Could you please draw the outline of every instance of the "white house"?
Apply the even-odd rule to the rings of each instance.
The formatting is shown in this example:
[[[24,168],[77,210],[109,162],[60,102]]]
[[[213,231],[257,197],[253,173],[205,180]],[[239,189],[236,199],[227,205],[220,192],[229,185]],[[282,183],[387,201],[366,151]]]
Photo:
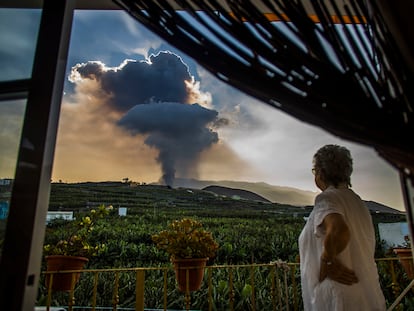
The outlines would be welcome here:
[[[11,185],[12,181],[12,179],[6,178],[2,179],[0,179],[0,186],[7,186]]]
[[[57,219],[69,220],[73,220],[73,211],[48,211],[47,214],[46,223],[48,223],[52,220]]]
[[[404,237],[409,235],[408,228],[408,224],[405,222],[399,222],[395,223],[379,223],[378,228],[380,239],[385,241],[385,248],[391,248],[397,246],[406,244]]]

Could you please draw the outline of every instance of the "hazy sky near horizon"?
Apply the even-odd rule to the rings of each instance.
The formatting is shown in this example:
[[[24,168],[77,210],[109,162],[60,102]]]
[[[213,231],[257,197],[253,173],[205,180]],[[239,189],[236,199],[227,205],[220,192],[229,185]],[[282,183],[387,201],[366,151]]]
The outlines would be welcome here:
[[[122,11],[78,11],[75,15],[72,34],[52,179],[67,182],[115,180],[126,178],[140,182],[162,182],[173,183],[175,177],[195,178],[205,180],[233,180],[268,183],[274,185],[293,187],[317,192],[311,172],[313,155],[320,146],[330,143],[343,145],[350,149],[354,159],[353,189],[365,200],[372,200],[402,210],[403,204],[397,171],[379,157],[373,149],[338,138],[322,130],[299,121],[242,93],[218,80],[186,55],[162,41]],[[24,51],[29,51],[34,32],[29,21],[38,19],[38,14],[28,12],[26,22],[7,14],[7,21],[0,21],[0,64],[4,69],[0,76],[0,81],[27,75],[27,67],[22,64],[26,59]],[[24,101],[0,102],[0,178],[11,177],[17,146],[11,141],[18,135]]]

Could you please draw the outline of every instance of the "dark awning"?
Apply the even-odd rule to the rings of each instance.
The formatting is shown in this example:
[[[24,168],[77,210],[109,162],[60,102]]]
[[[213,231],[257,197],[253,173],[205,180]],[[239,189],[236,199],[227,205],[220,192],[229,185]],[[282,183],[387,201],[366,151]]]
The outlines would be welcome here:
[[[348,1],[240,0],[217,1],[211,0],[160,0],[156,1],[136,0],[114,0],[145,26],[193,58],[223,81],[303,121],[320,127],[342,138],[372,146],[385,158],[402,171],[407,167],[414,173],[414,125],[412,104],[414,103],[413,72],[409,70],[408,62],[383,17],[376,1],[352,0]]]

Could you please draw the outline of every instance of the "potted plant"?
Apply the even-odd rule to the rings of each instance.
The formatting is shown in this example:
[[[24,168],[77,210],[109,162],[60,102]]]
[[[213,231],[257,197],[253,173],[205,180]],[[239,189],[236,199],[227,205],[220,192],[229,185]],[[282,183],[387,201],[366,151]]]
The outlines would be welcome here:
[[[414,271],[413,258],[410,239],[409,235],[405,235],[404,238],[405,241],[404,244],[393,248],[393,252],[399,257],[399,261],[403,267],[407,275],[410,279],[414,279]]]
[[[180,220],[176,220],[169,224],[168,228],[152,236],[152,240],[154,241],[158,248],[163,250],[169,254],[171,261],[174,265],[179,291],[194,291],[200,289],[207,260],[214,257],[218,248],[218,244],[214,239],[211,233],[204,229],[202,223],[189,218],[185,218]]]
[[[82,270],[84,266],[89,260],[90,257],[95,256],[105,249],[105,245],[101,243],[91,244],[90,239],[90,235],[97,220],[107,215],[113,206],[106,207],[102,205],[97,209],[93,209],[86,215],[75,221],[71,221],[69,225],[62,231],[63,235],[57,243],[44,245],[44,253],[47,264],[47,271],[52,272],[58,272],[72,270]],[[46,286],[49,287],[50,283],[53,291],[68,291],[72,290],[75,284],[79,279],[81,273],[53,273],[53,277],[51,282],[51,272],[46,274]]]

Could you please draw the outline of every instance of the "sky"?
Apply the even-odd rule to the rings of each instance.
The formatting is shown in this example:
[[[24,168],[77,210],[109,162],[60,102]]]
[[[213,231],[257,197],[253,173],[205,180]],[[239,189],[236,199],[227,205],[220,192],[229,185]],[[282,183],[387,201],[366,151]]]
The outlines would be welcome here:
[[[313,154],[324,144],[340,144],[350,149],[354,160],[354,171],[351,181],[354,189],[363,199],[375,201],[403,211],[403,203],[398,173],[369,147],[343,140],[318,128],[299,121],[280,111],[248,96],[220,81],[183,53],[164,42],[122,11],[77,11],[74,18],[52,177],[53,181],[67,182],[121,180],[125,178],[138,182],[158,182],[174,186],[174,178],[193,178],[203,180],[227,180],[260,182],[318,192],[311,173]],[[0,10],[0,81],[29,77],[36,35],[35,25],[39,19],[39,13],[30,11],[18,13],[26,18],[16,18],[14,11]],[[0,178],[12,178],[25,103],[21,101],[0,102]]]

